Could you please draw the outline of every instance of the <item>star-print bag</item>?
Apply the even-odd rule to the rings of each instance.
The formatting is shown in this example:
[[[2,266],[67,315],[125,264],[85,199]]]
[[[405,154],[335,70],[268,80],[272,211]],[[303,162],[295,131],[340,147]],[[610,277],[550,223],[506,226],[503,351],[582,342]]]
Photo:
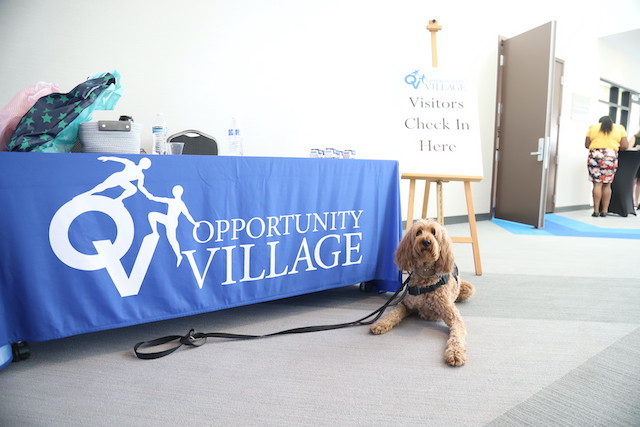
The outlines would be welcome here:
[[[38,82],[37,83],[18,92],[0,112],[0,151],[5,151],[7,143],[10,139],[16,128],[20,120],[33,106],[38,99],[49,94],[60,91],[56,83]]]
[[[57,152],[70,152],[76,141],[80,124],[92,120],[93,110],[113,110],[122,93],[120,82],[120,75],[116,70],[92,76],[86,81],[80,84],[67,94],[53,93],[38,99],[32,108],[22,117],[7,146],[8,151]]]

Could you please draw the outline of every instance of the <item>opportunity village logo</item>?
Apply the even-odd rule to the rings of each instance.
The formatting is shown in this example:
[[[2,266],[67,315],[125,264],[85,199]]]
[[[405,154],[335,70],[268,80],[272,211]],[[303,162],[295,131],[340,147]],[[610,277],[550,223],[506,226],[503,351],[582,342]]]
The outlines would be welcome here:
[[[186,189],[179,185],[173,185],[170,195],[154,195],[144,186],[145,172],[153,165],[148,157],[141,158],[138,163],[125,158],[103,156],[98,158],[101,162],[117,162],[123,165],[122,169],[113,173],[90,190],[76,196],[57,210],[50,223],[49,238],[52,250],[61,262],[72,268],[87,271],[106,269],[121,297],[138,295],[161,237],[166,238],[173,252],[177,269],[186,257],[196,283],[202,289],[214,258],[223,258],[224,278],[219,284],[226,285],[268,279],[301,272],[360,264],[363,257],[359,249],[363,237],[360,222],[364,210],[346,210],[285,214],[262,217],[195,220],[183,198]],[[89,212],[103,213],[115,223],[116,235],[113,240],[91,240],[96,253],[86,253],[77,249],[71,241],[69,232],[74,220]],[[129,274],[121,261],[132,248],[137,225],[123,201],[139,193],[150,201],[166,205],[161,211],[150,210],[145,217],[151,231],[143,238]],[[202,249],[182,251],[177,232],[179,220],[183,215],[193,226],[192,239]],[[293,239],[294,251],[285,255],[280,252],[278,245],[287,239]],[[114,198],[100,194],[111,189],[121,190],[120,196]],[[135,212],[138,222],[145,213]],[[259,250],[262,255],[258,261],[255,255]],[[163,225],[164,233],[159,228],[159,224]],[[234,266],[242,267],[235,272]]]
[[[429,75],[419,70],[415,70],[404,77],[404,82],[409,85],[410,85],[415,89],[422,87],[427,90],[440,91],[465,91],[464,81],[459,79],[453,79],[441,78],[437,76],[433,72]]]

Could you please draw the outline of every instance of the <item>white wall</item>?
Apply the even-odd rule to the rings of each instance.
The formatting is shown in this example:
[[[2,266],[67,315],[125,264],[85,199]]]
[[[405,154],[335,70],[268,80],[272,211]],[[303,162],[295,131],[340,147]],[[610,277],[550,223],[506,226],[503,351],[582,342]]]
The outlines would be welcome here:
[[[526,5],[508,0],[429,2],[417,0],[382,1],[378,0],[191,0],[183,3],[171,0],[110,1],[84,0],[1,0],[0,11],[0,105],[6,104],[16,92],[39,81],[56,82],[66,92],[90,75],[114,69],[120,71],[125,92],[114,112],[96,112],[94,119],[114,118],[126,113],[149,129],[156,112],[164,112],[171,132],[195,127],[216,137],[224,150],[226,129],[233,115],[239,119],[244,136],[245,156],[308,156],[309,148],[332,146],[356,149],[360,158],[396,158],[390,123],[389,80],[395,77],[394,66],[418,60],[431,64],[430,33],[425,29],[429,19],[437,19],[444,29],[437,34],[439,66],[468,69],[477,84],[483,159],[484,181],[472,184],[476,213],[489,213],[493,145],[498,35],[511,37],[552,20],[557,20],[557,56],[565,60],[564,108],[560,128],[558,207],[590,203],[590,187],[584,165],[583,136],[589,123],[572,120],[567,112],[574,92],[597,100],[598,81],[602,73],[597,64],[598,36],[635,29],[640,11],[640,3],[634,0],[608,1],[604,23],[599,1],[590,0],[579,3],[541,0]],[[445,185],[445,216],[467,213],[461,183]],[[143,136],[143,146],[149,151],[150,131]],[[404,209],[408,183],[402,183]],[[627,83],[632,89],[640,90],[637,81]],[[615,81],[625,85],[628,74]],[[629,56],[620,56],[614,62],[627,60]],[[435,202],[428,215],[435,216]]]

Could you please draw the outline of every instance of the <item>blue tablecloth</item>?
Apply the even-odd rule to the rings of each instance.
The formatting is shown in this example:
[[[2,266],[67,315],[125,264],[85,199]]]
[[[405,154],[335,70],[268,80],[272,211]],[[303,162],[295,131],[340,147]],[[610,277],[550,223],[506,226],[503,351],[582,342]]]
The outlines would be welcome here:
[[[394,291],[400,284],[400,275],[392,256],[401,236],[401,224],[398,165],[396,161],[368,160],[194,156],[167,156],[11,153],[1,152],[0,157],[0,347],[13,342],[48,340],[77,334],[217,310],[370,281],[384,291]]]

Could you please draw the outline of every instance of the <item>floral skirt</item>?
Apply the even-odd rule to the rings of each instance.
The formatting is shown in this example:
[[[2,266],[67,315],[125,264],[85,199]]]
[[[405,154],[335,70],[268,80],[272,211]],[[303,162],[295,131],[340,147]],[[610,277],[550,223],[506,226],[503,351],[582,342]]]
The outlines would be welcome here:
[[[594,149],[589,151],[587,166],[590,178],[591,181],[597,183],[603,183],[607,184],[612,182],[618,166],[618,154],[615,150],[608,148],[604,149]]]

